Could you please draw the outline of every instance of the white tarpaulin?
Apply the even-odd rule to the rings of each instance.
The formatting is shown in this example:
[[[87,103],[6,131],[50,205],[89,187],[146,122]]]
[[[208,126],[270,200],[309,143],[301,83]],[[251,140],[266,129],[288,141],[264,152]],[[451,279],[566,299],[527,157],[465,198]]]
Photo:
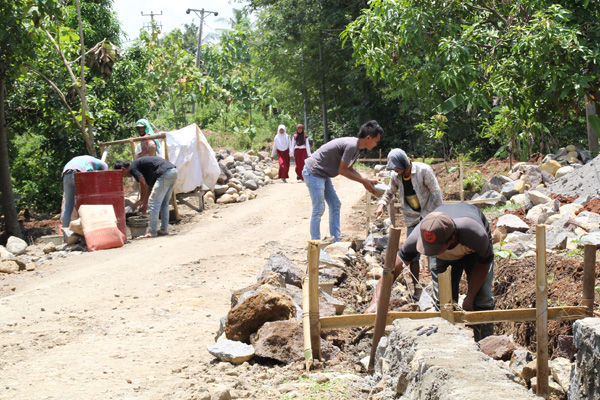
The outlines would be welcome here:
[[[198,187],[206,189],[213,189],[221,172],[219,165],[215,157],[215,153],[202,132],[196,124],[192,124],[179,130],[166,132],[166,137],[169,161],[173,163],[176,167],[178,172],[178,178],[174,187],[174,193],[186,193],[194,191]]]

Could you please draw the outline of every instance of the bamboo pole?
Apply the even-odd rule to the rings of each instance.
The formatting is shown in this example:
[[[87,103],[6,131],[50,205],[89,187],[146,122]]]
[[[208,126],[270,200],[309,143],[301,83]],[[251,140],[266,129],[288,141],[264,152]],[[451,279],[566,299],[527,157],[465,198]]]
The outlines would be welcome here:
[[[449,322],[454,324],[455,321],[454,318],[452,300],[452,296],[451,273],[452,267],[449,265],[446,271],[438,275],[438,291],[440,307],[441,317],[445,319]]]
[[[97,143],[100,145],[104,145],[109,146],[119,144],[125,144],[131,142],[131,141],[136,142],[143,141],[151,139],[165,139],[167,134],[163,133],[162,134],[158,134],[145,136],[141,137],[135,137],[124,139],[106,142],[101,142]]]
[[[536,248],[537,252],[536,263],[536,327],[537,353],[537,389],[536,394],[541,397],[548,398],[549,394],[548,353],[548,318],[547,307],[548,291],[546,259],[546,238],[544,225],[536,225]]]
[[[366,205],[367,225],[367,236],[369,235],[370,231],[370,225],[372,216],[371,203],[371,193],[368,191],[366,191],[365,198]]]
[[[310,333],[310,339],[313,358],[321,359],[320,336],[319,313],[319,298],[318,275],[319,261],[321,241],[317,240],[310,240],[308,246],[308,305]]]
[[[536,309],[532,308],[525,309],[499,310],[478,311],[474,312],[453,311],[455,323],[476,324],[506,322],[515,322],[536,321]],[[376,314],[357,314],[353,315],[345,315],[325,317],[320,317],[320,328],[324,330],[329,329],[339,329],[374,326]],[[571,320],[580,319],[586,317],[587,308],[579,306],[568,306],[564,307],[552,307],[548,308],[548,320]],[[441,317],[441,312],[427,312],[415,311],[413,312],[389,312],[386,321],[386,325],[392,324],[394,320],[404,318],[416,320]]]
[[[99,148],[101,156],[101,161],[106,162],[107,154],[107,152],[104,145],[100,144],[99,143]]]
[[[389,204],[388,205],[388,213],[390,218],[391,224],[394,228],[396,225],[396,214],[393,200],[392,198],[392,202]]]
[[[311,334],[310,313],[308,310],[310,309],[309,292],[309,288],[308,281],[307,277],[304,277],[302,285],[303,303],[302,307],[303,311],[302,320],[303,320],[304,352],[306,366],[306,370],[309,371],[312,365],[314,360],[312,352],[311,339]]]
[[[593,244],[586,244],[584,247],[584,256],[583,279],[583,288],[582,305],[587,308],[587,316],[593,317],[594,313],[594,298],[595,274],[596,254],[597,246]]]
[[[135,145],[133,140],[131,138],[129,141],[130,147],[132,154],[132,159],[134,160],[138,158],[136,153],[135,150]]]
[[[382,277],[381,291],[377,305],[377,312],[373,336],[373,340],[368,367],[368,373],[372,374],[374,371],[375,355],[379,341],[384,333],[387,320],[387,316],[392,286],[394,281],[394,272],[397,253],[401,231],[401,229],[394,227],[390,227],[386,252],[385,262]]]
[[[463,162],[459,160],[460,181],[460,201],[463,202],[464,200],[464,196],[463,177]]]

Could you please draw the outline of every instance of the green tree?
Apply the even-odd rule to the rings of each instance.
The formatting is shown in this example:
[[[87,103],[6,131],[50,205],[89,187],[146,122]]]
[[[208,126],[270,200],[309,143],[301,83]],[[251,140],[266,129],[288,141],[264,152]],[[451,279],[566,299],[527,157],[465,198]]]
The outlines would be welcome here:
[[[57,15],[59,12],[54,1],[13,0],[13,1],[0,3],[0,22],[3,27],[0,33],[0,190],[2,194],[2,205],[5,223],[5,230],[8,235],[21,236],[14,199],[8,149],[8,136],[6,126],[6,110],[5,106],[7,89],[9,91],[13,89],[13,81],[19,74],[21,65],[34,57],[35,42],[32,35],[33,23],[38,21],[46,13]]]
[[[393,1],[373,0],[361,16],[349,25],[343,37],[351,40],[357,62],[365,67],[369,76],[376,82],[384,82],[404,99],[419,106],[422,114],[460,112],[481,123],[493,114],[508,109],[517,117],[509,130],[517,130],[528,146],[521,151],[526,154],[534,144],[547,152],[557,142],[549,126],[552,113],[564,113],[571,121],[581,114],[587,96],[597,97],[600,54],[598,47],[600,9],[589,1],[575,0],[560,3],[535,0],[515,2],[464,1],[448,0],[426,2],[409,0]],[[499,129],[486,132],[492,136]],[[508,138],[496,138],[506,142]]]

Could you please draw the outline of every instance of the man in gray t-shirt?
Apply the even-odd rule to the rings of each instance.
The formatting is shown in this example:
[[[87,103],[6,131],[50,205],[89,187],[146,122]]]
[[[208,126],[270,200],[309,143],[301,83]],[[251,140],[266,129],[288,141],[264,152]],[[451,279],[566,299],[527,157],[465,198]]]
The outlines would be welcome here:
[[[376,121],[372,120],[362,125],[356,138],[346,137],[335,139],[320,147],[310,158],[306,159],[305,166],[302,173],[310,194],[313,207],[310,225],[310,233],[313,240],[320,240],[320,222],[325,209],[325,202],[329,207],[329,229],[334,242],[338,242],[340,238],[340,217],[341,203],[330,178],[340,175],[360,183],[371,193],[376,193],[373,184],[378,183],[363,177],[360,173],[353,169],[353,165],[358,157],[359,150],[365,148],[371,150],[377,145],[383,130]]]

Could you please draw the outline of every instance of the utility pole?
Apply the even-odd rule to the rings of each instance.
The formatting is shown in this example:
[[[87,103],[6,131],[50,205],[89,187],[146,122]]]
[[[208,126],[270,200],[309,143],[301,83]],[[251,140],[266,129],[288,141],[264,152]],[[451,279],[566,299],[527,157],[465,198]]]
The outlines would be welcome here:
[[[200,69],[201,57],[202,31],[203,29],[203,23],[205,16],[209,16],[211,13],[218,17],[218,12],[205,10],[204,8],[200,9],[192,9],[188,8],[186,11],[186,14],[190,14],[192,11],[200,18],[198,40],[197,45],[196,64],[195,64],[198,69]],[[195,101],[191,108],[191,113],[194,114],[195,112]]]
[[[155,30],[154,32],[155,27],[154,20],[154,16],[162,16],[163,14],[162,10],[160,13],[161,14],[156,14],[151,11],[150,14],[144,14],[142,10],[141,15],[142,16],[150,16],[151,20],[150,27],[151,25],[152,33],[153,38],[155,35]],[[162,26],[160,23],[159,26],[162,30]]]

